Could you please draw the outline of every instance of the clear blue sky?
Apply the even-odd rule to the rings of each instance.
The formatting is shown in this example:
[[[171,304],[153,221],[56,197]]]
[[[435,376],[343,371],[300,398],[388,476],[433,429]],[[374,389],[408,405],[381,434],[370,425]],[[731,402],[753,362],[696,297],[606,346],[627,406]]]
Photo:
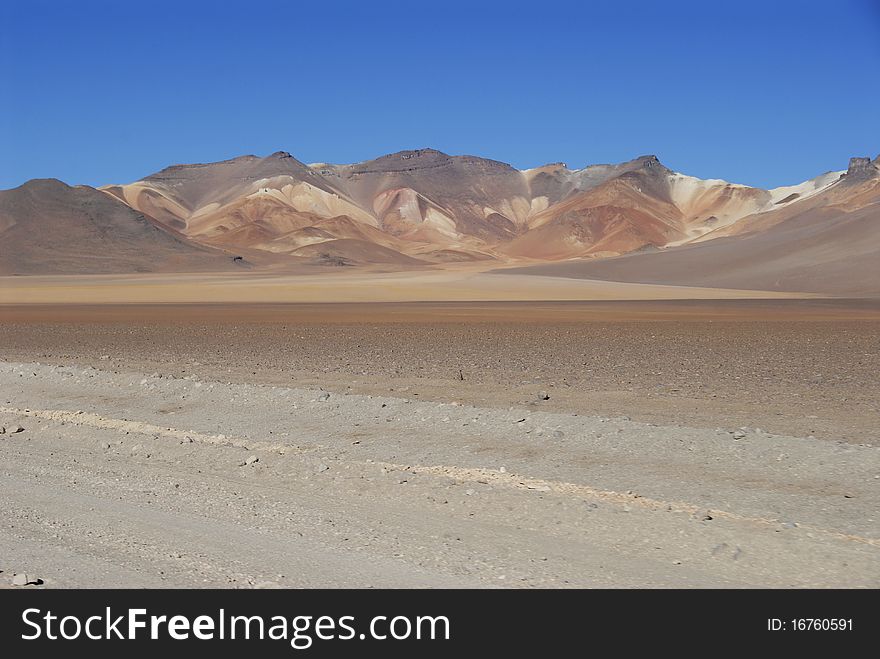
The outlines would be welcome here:
[[[454,154],[474,154],[501,160],[522,168],[560,160],[574,167],[655,153],[670,168],[701,177],[715,177],[766,187],[797,182],[831,169],[845,168],[848,156],[880,153],[880,0],[790,0],[573,2],[379,2],[220,2],[0,1],[0,187],[9,188],[33,177],[56,177],[71,183],[101,184],[132,181],[172,163],[213,161],[243,154],[287,150],[303,161],[355,162],[402,149],[430,146]]]

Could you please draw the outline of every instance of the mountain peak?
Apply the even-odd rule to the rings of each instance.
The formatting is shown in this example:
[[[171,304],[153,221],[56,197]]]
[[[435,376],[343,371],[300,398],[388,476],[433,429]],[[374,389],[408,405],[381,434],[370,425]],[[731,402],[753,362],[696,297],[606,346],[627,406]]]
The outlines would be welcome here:
[[[655,178],[661,179],[673,172],[664,165],[656,155],[649,154],[640,156],[630,161],[613,166],[613,168],[627,175],[631,176]]]
[[[603,165],[599,167],[611,167],[628,172],[663,173],[671,171],[662,163],[656,155],[652,154],[645,154],[637,157],[629,161],[614,165]]]
[[[433,148],[418,148],[420,149],[409,150],[405,150],[393,153],[383,157],[384,158],[391,159],[408,160],[416,158],[430,158],[434,159],[439,158],[449,158],[449,155]]]
[[[647,168],[658,166],[662,167],[663,166],[656,155],[649,154],[637,157],[634,162],[641,164],[642,167]]]
[[[19,189],[24,190],[36,190],[59,189],[69,189],[73,187],[56,178],[51,177],[49,178],[40,178],[30,179],[17,188]]]
[[[452,161],[452,157],[440,151],[429,148],[421,148],[412,150],[404,150],[382,156],[376,159],[350,165],[351,170],[358,173],[379,172],[397,172],[431,168],[444,165]]]
[[[876,160],[872,162],[870,157],[852,157],[849,161],[847,172],[843,176],[848,180],[862,180],[874,177],[880,175],[880,166]]]

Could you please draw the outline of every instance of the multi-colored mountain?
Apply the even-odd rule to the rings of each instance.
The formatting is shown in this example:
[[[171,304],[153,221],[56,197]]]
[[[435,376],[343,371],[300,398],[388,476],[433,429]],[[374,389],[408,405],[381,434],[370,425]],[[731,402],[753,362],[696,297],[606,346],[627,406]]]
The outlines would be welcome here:
[[[378,264],[418,267],[441,263],[485,261],[489,264],[530,266],[538,272],[568,276],[750,288],[863,293],[880,290],[880,159],[852,158],[848,170],[827,172],[801,184],[767,190],[716,180],[703,180],[672,171],[651,155],[623,163],[570,169],[563,162],[521,171],[501,162],[470,156],[451,156],[432,149],[418,149],[352,165],[305,164],[283,151],[266,157],[244,156],[216,163],[171,166],[136,182],[97,188],[66,185],[56,180],[36,180],[0,193],[0,274],[214,270],[230,268]]]

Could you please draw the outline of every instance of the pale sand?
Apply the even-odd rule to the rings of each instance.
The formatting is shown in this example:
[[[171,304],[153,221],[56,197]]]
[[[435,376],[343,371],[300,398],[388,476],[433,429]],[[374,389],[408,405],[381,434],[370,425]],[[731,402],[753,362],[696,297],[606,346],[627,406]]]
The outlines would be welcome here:
[[[666,300],[685,299],[773,299],[818,297],[809,294],[625,283],[513,274],[502,277],[485,274],[475,267],[426,271],[381,273],[357,271],[323,271],[319,274],[296,275],[222,274],[169,274],[0,277],[0,304],[138,304],[161,303],[265,303],[474,301]]]
[[[0,505],[5,530],[0,536],[0,587],[10,584],[12,572],[28,570],[49,587],[396,587],[545,588],[590,587],[876,588],[880,585],[879,448],[750,429],[735,440],[731,429],[641,422],[627,418],[554,412],[536,404],[500,408],[426,401],[412,389],[366,395],[337,390],[267,385],[127,370],[104,360],[101,368],[0,361],[0,422],[25,429],[2,440]]]

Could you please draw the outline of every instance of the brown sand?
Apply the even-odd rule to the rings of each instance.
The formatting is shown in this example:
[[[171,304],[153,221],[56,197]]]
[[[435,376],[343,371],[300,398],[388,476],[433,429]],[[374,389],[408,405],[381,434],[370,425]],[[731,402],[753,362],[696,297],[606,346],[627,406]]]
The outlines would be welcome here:
[[[586,414],[625,414],[635,419],[708,427],[760,427],[777,433],[871,442],[876,438],[876,420],[880,411],[880,303],[873,301],[819,300],[757,300],[685,301],[622,302],[238,305],[29,305],[0,307],[0,357],[5,360],[78,363],[236,381],[322,387],[365,393],[404,391],[424,399],[469,402],[489,406],[535,405],[541,391],[551,396],[540,408]]]
[[[506,275],[501,277],[483,272],[491,266],[483,264],[455,265],[415,271],[378,272],[357,268],[317,268],[312,275],[271,273],[221,274],[181,274],[0,277],[0,304],[133,304],[202,303],[229,304],[398,302],[521,301],[717,299],[778,299],[816,297],[806,294],[625,283],[527,275]]]

